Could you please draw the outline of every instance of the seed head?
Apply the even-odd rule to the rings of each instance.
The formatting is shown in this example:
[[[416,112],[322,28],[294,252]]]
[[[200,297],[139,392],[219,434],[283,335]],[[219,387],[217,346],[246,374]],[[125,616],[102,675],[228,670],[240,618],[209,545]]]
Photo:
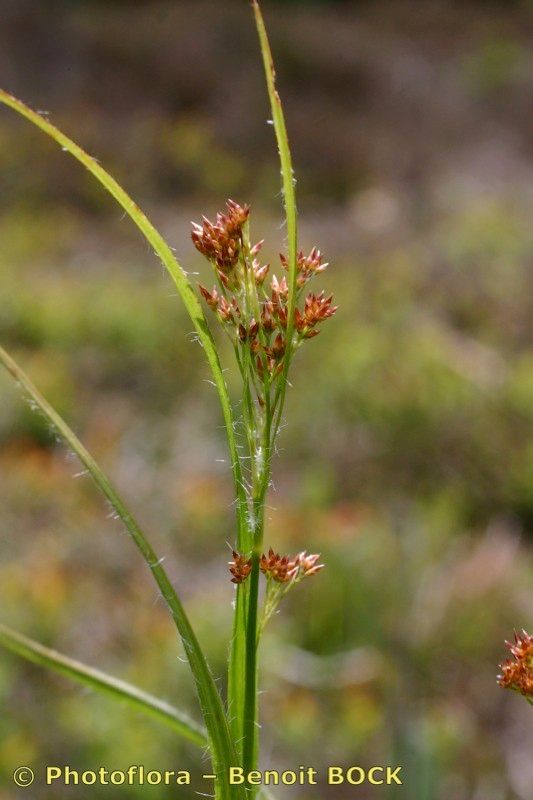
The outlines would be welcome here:
[[[212,293],[208,291],[205,287],[200,284],[198,284],[201,293],[204,298],[211,309],[215,310],[218,308],[219,300],[219,296],[216,287],[213,287]]]
[[[270,333],[275,329],[274,312],[274,306],[272,301],[268,300],[263,303],[261,310],[261,325],[265,333]]]
[[[320,558],[320,554],[307,554],[305,550],[297,555],[296,559],[299,569],[299,578],[309,577],[318,573],[326,565],[322,564],[317,564]]]
[[[234,551],[232,551],[233,559],[229,564],[229,570],[232,576],[231,583],[238,584],[244,582],[251,572],[252,564],[252,559],[245,559],[247,557]]]
[[[222,322],[230,323],[234,323],[233,307],[227,301],[223,296],[221,296],[218,303],[218,314]]]
[[[519,634],[515,631],[513,642],[505,642],[513,657],[506,660],[500,665],[501,673],[498,677],[498,683],[501,687],[511,689],[520,693],[529,699],[533,701],[533,637],[524,630]]]
[[[305,338],[310,338],[318,334],[319,331],[312,329],[319,323],[332,316],[336,313],[338,307],[332,305],[333,296],[326,297],[324,290],[317,295],[313,293],[309,293],[305,299],[304,308],[303,312],[296,308],[295,315],[295,323],[297,331]]]
[[[260,559],[260,568],[263,573],[268,579],[272,579],[280,583],[284,583],[288,582],[296,575],[298,568],[296,561],[287,555],[283,556],[274,552],[271,547],[267,555],[263,554]]]
[[[303,308],[296,308],[302,287],[310,278],[326,269],[327,264],[316,246],[306,255],[302,250],[297,253],[297,284],[294,300],[289,304],[290,286],[286,275],[274,275],[267,281],[270,265],[261,263],[258,257],[264,240],[251,245],[248,228],[249,208],[228,199],[225,212],[218,212],[214,222],[204,217],[201,224],[193,223],[192,238],[196,248],[210,260],[218,280],[212,291],[200,286],[201,295],[209,307],[213,310],[233,343],[242,373],[252,371],[253,390],[260,409],[267,407],[268,394],[285,371],[287,355],[306,340],[319,334],[319,324],[334,314],[337,309],[332,303],[332,296],[326,296],[324,291],[308,294],[303,301]],[[287,338],[289,323],[289,305],[292,309],[295,337]],[[289,265],[286,255],[280,255],[282,267],[286,270]]]
[[[289,292],[287,281],[285,276],[280,280],[278,280],[277,276],[273,275],[271,284],[272,294],[272,298],[273,302],[288,298],[288,290]]]
[[[255,281],[258,287],[263,284],[269,269],[270,264],[261,265],[259,261],[254,258],[252,265],[254,272]]]
[[[274,341],[273,345],[271,349],[273,357],[277,360],[281,359],[285,352],[285,341],[281,333],[278,333]]]
[[[271,287],[271,304],[274,315],[279,325],[283,328],[287,328],[287,317],[288,319],[287,309],[288,291],[289,293],[288,285],[285,277],[282,278],[280,282],[275,274],[272,278]]]
[[[217,212],[216,221],[212,222],[203,216],[202,224],[192,223],[193,229],[191,235],[195,247],[212,262],[216,265],[222,282],[226,285],[228,280],[228,275],[238,262],[241,245],[241,239],[242,229],[249,216],[249,206],[242,206],[229,199],[226,204],[227,213]]]
[[[324,271],[327,267],[328,263],[323,263],[321,253],[318,248],[314,247],[306,257],[301,249],[297,255],[297,261],[296,265],[297,273],[297,286],[301,287],[311,279],[314,275]],[[289,263],[287,258],[284,254],[280,254],[280,260],[283,267],[288,270],[289,268]]]

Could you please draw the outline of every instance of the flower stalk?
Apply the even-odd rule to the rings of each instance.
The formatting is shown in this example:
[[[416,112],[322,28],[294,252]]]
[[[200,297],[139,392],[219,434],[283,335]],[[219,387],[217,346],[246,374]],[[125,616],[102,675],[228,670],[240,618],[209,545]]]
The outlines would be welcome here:
[[[245,773],[256,768],[258,755],[257,738],[257,650],[262,632],[287,591],[306,577],[317,573],[324,566],[318,563],[319,556],[303,552],[292,558],[278,555],[271,549],[264,556],[265,505],[271,478],[272,456],[281,421],[289,361],[292,353],[320,333],[320,325],[336,313],[331,296],[307,291],[307,283],[328,267],[316,246],[306,255],[302,250],[297,253],[292,303],[290,284],[283,272],[290,271],[290,258],[282,253],[280,257],[281,274],[271,274],[270,265],[259,258],[264,241],[253,244],[250,238],[250,208],[230,199],[212,222],[205,215],[200,223],[192,223],[192,239],[196,249],[210,262],[215,282],[211,290],[200,283],[199,292],[212,316],[230,341],[242,382],[241,406],[244,435],[241,471],[245,485],[249,547],[243,551],[234,550],[230,565],[231,581],[237,586],[236,617],[230,666],[228,707],[232,717],[235,738],[242,741],[242,757]],[[263,607],[259,611],[261,574],[266,578]]]

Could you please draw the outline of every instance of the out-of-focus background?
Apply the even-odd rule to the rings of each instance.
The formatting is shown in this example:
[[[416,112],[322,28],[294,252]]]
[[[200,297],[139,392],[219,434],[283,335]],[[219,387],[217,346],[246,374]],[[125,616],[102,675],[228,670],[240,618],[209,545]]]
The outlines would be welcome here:
[[[262,709],[265,767],[396,764],[404,765],[404,788],[357,787],[357,797],[423,800],[529,800],[533,780],[531,709],[520,697],[496,688],[495,677],[513,627],[532,626],[533,417],[532,24],[529,2],[368,2],[267,2],[265,6],[297,169],[302,246],[320,245],[332,264],[321,281],[340,303],[339,313],[297,357],[271,499],[267,542],[284,551],[321,551],[328,569],[293,593],[265,636]],[[163,554],[217,675],[223,677],[233,595],[226,568],[233,527],[230,478],[216,397],[199,347],[171,282],[129,221],[73,160],[12,112],[0,110],[0,337],[114,477]],[[2,86],[44,111],[119,178],[166,235],[186,268],[210,279],[189,238],[189,220],[213,214],[229,196],[252,205],[252,231],[274,264],[283,245],[278,168],[251,11],[247,2],[51,2],[0,0],[0,70]],[[130,541],[71,457],[3,373],[0,377],[0,619],[35,638],[195,710],[194,691],[170,622]],[[198,753],[157,724],[0,652],[0,799],[23,797],[9,783],[18,765],[68,764],[79,769],[145,767],[199,769]],[[198,781],[188,790],[91,787],[91,798],[189,797],[206,787]],[[277,790],[279,798],[349,797],[348,788]],[[87,789],[47,789],[36,782],[31,797],[86,796]]]

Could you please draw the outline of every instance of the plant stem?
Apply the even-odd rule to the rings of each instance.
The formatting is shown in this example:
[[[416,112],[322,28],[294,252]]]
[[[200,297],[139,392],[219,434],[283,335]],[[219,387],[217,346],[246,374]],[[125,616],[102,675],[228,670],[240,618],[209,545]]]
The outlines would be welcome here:
[[[270,481],[271,465],[271,453],[270,442],[271,430],[270,407],[266,405],[262,441],[263,455],[262,470],[257,479],[257,486],[253,500],[254,545],[247,618],[246,640],[244,727],[243,765],[246,773],[256,768],[258,757],[258,704],[257,700],[258,690],[258,623],[259,583],[260,572],[259,561],[263,544],[265,512],[265,501]],[[253,798],[255,790],[251,787],[250,792]]]
[[[254,552],[253,557],[252,571],[250,577],[250,588],[248,608],[246,638],[245,691],[243,737],[243,766],[246,773],[255,768],[258,756],[257,713],[257,628],[259,581],[259,560],[260,556],[259,552]]]

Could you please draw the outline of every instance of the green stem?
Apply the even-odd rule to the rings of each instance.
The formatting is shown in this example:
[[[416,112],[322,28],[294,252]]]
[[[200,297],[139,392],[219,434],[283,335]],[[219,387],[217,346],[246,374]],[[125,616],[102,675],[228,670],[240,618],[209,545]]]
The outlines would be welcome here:
[[[236,590],[232,637],[228,663],[228,695],[227,710],[230,728],[239,764],[242,764],[244,728],[244,702],[245,680],[246,644],[245,636],[247,627],[246,618],[248,601],[249,585],[248,582],[237,585]]]
[[[256,768],[258,753],[257,698],[257,633],[258,611],[259,581],[260,572],[259,565],[260,554],[256,551],[253,555],[253,563],[250,578],[248,612],[247,617],[246,640],[245,687],[243,737],[243,766],[246,773]]]
[[[257,638],[258,644],[264,629],[275,612],[284,593],[281,585],[270,579],[268,581],[266,595],[261,616],[258,627]]]
[[[263,438],[264,458],[262,474],[258,477],[258,485],[253,502],[254,524],[254,543],[252,571],[250,577],[250,590],[248,606],[246,634],[245,696],[244,707],[244,726],[243,765],[246,772],[257,768],[258,756],[258,630],[259,579],[260,575],[259,561],[263,544],[265,508],[265,501],[270,481],[271,458],[270,451],[271,420],[269,415],[265,415]],[[252,798],[255,794],[255,790],[252,786],[249,791]]]

